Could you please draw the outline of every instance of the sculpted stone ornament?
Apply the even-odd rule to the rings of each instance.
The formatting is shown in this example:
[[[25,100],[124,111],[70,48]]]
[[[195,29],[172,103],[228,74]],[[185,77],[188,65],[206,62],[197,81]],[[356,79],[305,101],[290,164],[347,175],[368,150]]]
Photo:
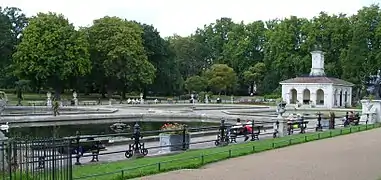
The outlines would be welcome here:
[[[0,113],[4,110],[7,104],[8,100],[6,93],[2,91],[0,91]]]
[[[367,96],[369,97],[373,97],[373,98],[378,100],[381,99],[381,70],[378,70],[376,75],[371,75],[367,77],[364,83],[364,84],[366,88]]]
[[[282,117],[283,113],[287,112],[286,111],[285,109],[286,103],[282,101],[277,104],[276,112],[278,116],[278,117]]]
[[[374,105],[370,103],[370,100],[368,100],[366,104],[366,108],[367,112],[371,112],[371,110],[373,106]]]

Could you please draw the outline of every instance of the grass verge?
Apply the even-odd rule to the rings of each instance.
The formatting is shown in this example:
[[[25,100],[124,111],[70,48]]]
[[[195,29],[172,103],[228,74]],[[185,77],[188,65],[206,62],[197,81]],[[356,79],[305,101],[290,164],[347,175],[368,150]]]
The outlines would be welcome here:
[[[318,132],[288,136],[274,139],[267,139],[259,141],[231,145],[223,147],[219,147],[197,150],[190,150],[180,154],[156,157],[149,157],[133,160],[127,160],[115,162],[75,166],[73,168],[73,179],[106,180],[121,180],[138,177],[155,174],[168,171],[180,169],[195,169],[207,164],[230,158],[256,153],[264,151],[288,146],[307,142],[322,139],[328,138],[376,128],[381,126],[380,124],[374,124],[372,125],[364,125],[356,126],[340,129],[331,130],[322,132]]]

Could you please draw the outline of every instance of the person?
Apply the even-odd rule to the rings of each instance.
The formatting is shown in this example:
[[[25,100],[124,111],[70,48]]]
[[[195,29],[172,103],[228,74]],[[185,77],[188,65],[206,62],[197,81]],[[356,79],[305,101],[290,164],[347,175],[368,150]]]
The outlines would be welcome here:
[[[244,128],[243,133],[245,138],[244,141],[247,141],[249,138],[248,134],[251,134],[253,129],[252,124],[253,123],[249,120],[247,120],[245,126],[244,124]]]
[[[354,120],[354,115],[353,111],[350,111],[349,116],[349,122],[351,122],[351,124]]]

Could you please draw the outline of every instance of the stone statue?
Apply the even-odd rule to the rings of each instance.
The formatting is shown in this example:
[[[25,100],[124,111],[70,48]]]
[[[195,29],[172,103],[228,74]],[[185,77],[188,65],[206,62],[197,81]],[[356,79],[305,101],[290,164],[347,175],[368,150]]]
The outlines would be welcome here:
[[[278,116],[278,117],[282,117],[283,113],[286,111],[285,108],[286,103],[282,101],[277,104],[276,112]]]
[[[377,75],[371,75],[365,80],[365,84],[367,95],[368,97],[373,96],[374,99],[381,99],[381,70],[378,70],[377,73]]]
[[[6,93],[2,91],[0,91],[0,113],[4,110],[7,104],[8,100]]]

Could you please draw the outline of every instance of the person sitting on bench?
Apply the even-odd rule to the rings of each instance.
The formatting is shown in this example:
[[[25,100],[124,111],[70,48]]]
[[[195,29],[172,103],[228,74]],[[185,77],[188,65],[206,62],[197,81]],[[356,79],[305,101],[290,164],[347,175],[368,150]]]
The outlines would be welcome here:
[[[245,126],[244,124],[243,134],[245,138],[244,141],[247,141],[249,138],[248,134],[252,133],[253,128],[252,125],[251,121],[249,120],[247,120]]]

